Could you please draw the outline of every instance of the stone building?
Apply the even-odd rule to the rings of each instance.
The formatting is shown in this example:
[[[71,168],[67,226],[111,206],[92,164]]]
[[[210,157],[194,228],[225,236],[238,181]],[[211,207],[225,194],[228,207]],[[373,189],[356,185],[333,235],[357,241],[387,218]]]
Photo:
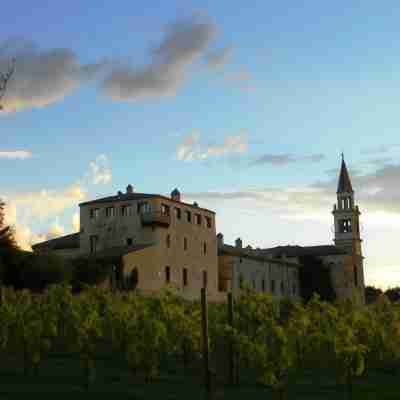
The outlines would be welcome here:
[[[214,211],[199,207],[197,203],[190,204],[182,201],[180,192],[176,189],[168,197],[157,194],[136,193],[130,184],[124,193],[118,191],[117,195],[80,203],[80,232],[51,240],[32,246],[35,251],[51,251],[64,257],[94,256],[109,260],[115,267],[117,279],[128,284],[135,281],[135,287],[145,292],[153,292],[167,286],[174,287],[186,298],[198,298],[200,287],[208,286],[210,298],[218,299],[227,291],[239,293],[242,280],[256,290],[268,292],[275,296],[298,298],[300,294],[299,271],[303,255],[317,257],[329,268],[332,285],[338,299],[357,297],[364,302],[364,275],[359,222],[360,212],[355,202],[353,189],[345,162],[342,158],[337,191],[337,201],[333,209],[335,229],[334,245],[314,246],[282,246],[261,249],[243,248],[240,238],[233,247],[224,243],[222,234],[216,235],[216,220]]]
[[[215,225],[215,212],[199,207],[197,203],[189,204],[181,201],[181,197],[177,188],[172,192],[170,197],[154,194],[135,193],[131,185],[128,185],[126,192],[80,204],[80,232],[38,244],[32,247],[36,251],[52,251],[63,256],[70,257],[89,256],[107,258],[119,268],[119,276],[125,281],[135,280],[137,288],[145,292],[157,291],[166,286],[172,286],[186,297],[198,297],[200,288],[206,285],[212,297],[218,290],[218,272],[217,243]]]
[[[255,291],[268,293],[275,297],[279,298],[286,297],[294,299],[300,299],[299,280],[299,269],[300,265],[292,260],[280,259],[261,254],[249,247],[243,248],[242,241],[239,237],[235,242],[235,246],[231,246],[224,243],[223,235],[219,232],[218,237],[219,290],[222,292],[232,291],[233,294],[239,294],[242,288],[247,287]]]

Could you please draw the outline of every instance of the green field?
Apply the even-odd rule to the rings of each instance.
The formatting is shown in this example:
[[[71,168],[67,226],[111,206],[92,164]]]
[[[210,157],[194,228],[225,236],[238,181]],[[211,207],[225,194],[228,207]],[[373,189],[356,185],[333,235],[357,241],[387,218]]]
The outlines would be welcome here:
[[[160,377],[151,383],[145,383],[141,377],[131,374],[124,360],[105,348],[96,358],[96,379],[88,391],[85,387],[84,373],[78,355],[52,352],[44,359],[37,376],[25,376],[22,367],[21,359],[10,354],[2,355],[0,369],[0,399],[26,399],[28,395],[40,394],[41,399],[53,397],[54,393],[74,393],[73,400],[93,398],[109,398],[110,394],[124,394],[123,399],[187,399],[194,400],[206,398],[203,387],[201,363],[192,363],[185,372],[181,363],[176,361],[164,362]],[[329,370],[304,370],[300,376],[292,377],[287,399],[345,399],[346,395],[343,387],[336,383],[334,372]],[[352,399],[400,399],[399,373],[392,370],[372,370],[365,376],[355,379]],[[279,398],[270,389],[255,382],[250,373],[246,376],[242,376],[240,385],[228,386],[223,363],[219,363],[218,377],[214,381],[213,399],[260,399]]]

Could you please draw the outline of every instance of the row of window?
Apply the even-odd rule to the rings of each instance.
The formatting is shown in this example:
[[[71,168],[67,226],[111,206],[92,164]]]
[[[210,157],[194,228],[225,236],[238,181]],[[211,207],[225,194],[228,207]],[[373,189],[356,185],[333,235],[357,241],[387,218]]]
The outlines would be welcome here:
[[[208,216],[204,216],[198,213],[194,213],[194,220],[195,224],[199,225],[203,225],[203,217],[204,217],[206,227],[211,229],[212,225],[212,218]],[[137,208],[136,213],[138,214],[147,213],[151,212],[151,204],[147,202],[137,202]],[[120,209],[120,216],[126,217],[134,215],[134,207],[131,205],[123,205],[119,207]],[[105,213],[106,217],[111,218],[117,216],[117,208],[114,206],[110,206],[105,208]],[[161,204],[161,214],[169,216],[171,215],[171,207],[166,204]],[[93,219],[100,217],[100,208],[90,208],[90,218]],[[174,207],[174,212],[176,219],[181,220],[182,218],[182,210],[178,207]],[[188,210],[184,211],[185,216],[185,220],[190,223],[192,222],[192,212]]]
[[[166,239],[166,247],[169,248],[171,247],[171,235],[169,234],[167,234]],[[186,237],[184,237],[183,243],[183,247],[184,251],[187,251],[188,249],[188,238]],[[201,250],[202,248],[202,252],[205,256],[207,253],[207,244],[205,241],[202,243]]]
[[[182,285],[186,288],[189,284],[189,273],[187,268],[183,268],[182,271]],[[166,285],[171,283],[171,267],[166,265],[165,270],[165,281]],[[203,269],[202,273],[203,287],[207,287],[208,282],[207,271]]]
[[[277,292],[276,281],[272,279],[270,282],[270,290],[272,294],[278,294]],[[297,289],[295,284],[293,284],[291,294],[290,291],[290,287],[287,287],[287,293],[285,294],[291,295],[289,294],[296,295]],[[240,275],[238,285],[240,289],[244,289],[244,279],[242,275]],[[261,279],[261,291],[263,292],[267,291],[265,279]],[[280,293],[283,294],[285,293],[285,286],[284,281],[280,281]],[[256,282],[253,278],[252,283],[252,289],[257,289],[256,286]]]

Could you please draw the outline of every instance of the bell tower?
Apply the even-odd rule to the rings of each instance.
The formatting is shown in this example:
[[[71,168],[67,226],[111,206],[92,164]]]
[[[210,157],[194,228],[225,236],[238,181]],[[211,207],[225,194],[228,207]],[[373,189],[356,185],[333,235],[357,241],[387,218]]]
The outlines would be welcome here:
[[[333,210],[335,233],[334,242],[336,246],[344,249],[351,258],[352,279],[353,283],[352,287],[359,288],[362,292],[362,297],[364,297],[364,285],[363,262],[362,250],[361,246],[362,240],[360,234],[360,227],[359,218],[361,214],[357,204],[355,206],[354,193],[346,164],[342,153],[341,165],[337,189],[337,203],[334,205]]]

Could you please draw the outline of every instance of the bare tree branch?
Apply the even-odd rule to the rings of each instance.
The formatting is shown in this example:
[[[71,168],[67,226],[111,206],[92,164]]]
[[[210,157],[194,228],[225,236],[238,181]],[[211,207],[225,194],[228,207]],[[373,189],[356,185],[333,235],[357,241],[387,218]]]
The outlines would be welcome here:
[[[0,112],[3,108],[1,102],[6,92],[7,85],[8,83],[15,71],[15,59],[13,59],[9,68],[7,72],[3,73],[4,72],[0,72]]]

